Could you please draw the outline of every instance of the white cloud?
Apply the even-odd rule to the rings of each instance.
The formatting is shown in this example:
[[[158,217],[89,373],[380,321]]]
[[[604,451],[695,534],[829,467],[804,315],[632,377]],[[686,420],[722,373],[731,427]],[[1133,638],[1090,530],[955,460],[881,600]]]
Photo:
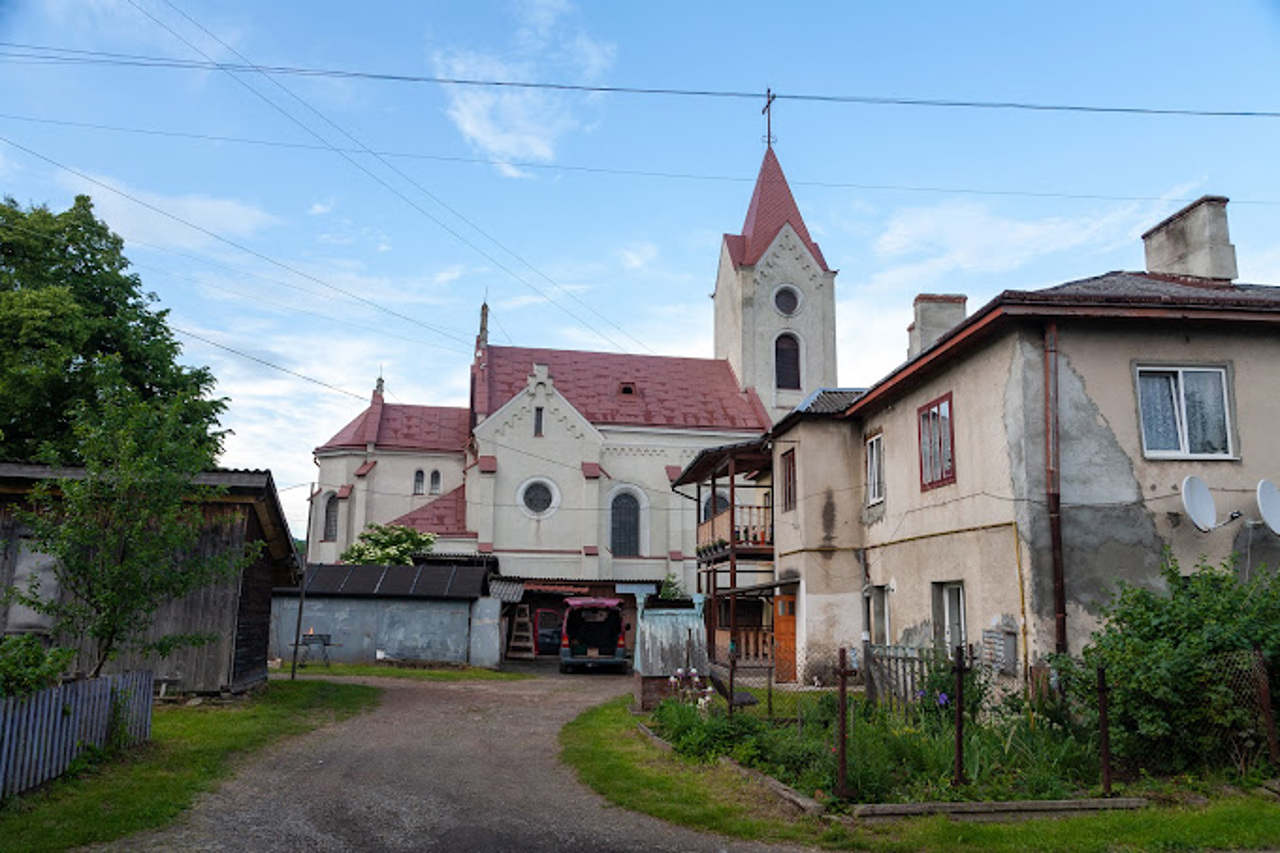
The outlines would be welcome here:
[[[552,79],[575,83],[596,83],[612,67],[616,53],[615,45],[596,39],[569,21],[574,7],[563,0],[534,0],[516,5],[516,29],[513,35],[514,48],[501,54],[459,47],[437,50],[432,59],[437,75],[450,78],[512,81]],[[567,93],[543,90],[456,85],[444,86],[449,105],[446,111],[466,140],[494,159],[520,161],[551,162],[560,138],[589,126],[581,112],[589,100]],[[516,166],[506,162],[496,167],[507,177],[530,177]]]
[[[164,248],[191,249],[206,247],[220,242],[212,234],[239,241],[257,234],[281,220],[262,209],[239,201],[200,194],[182,195],[166,195],[132,187],[109,178],[95,175],[86,180],[76,175],[61,173],[57,180],[71,192],[91,194],[97,215],[118,233],[127,233],[131,238]],[[109,191],[104,185],[118,191]]]
[[[437,272],[433,277],[434,284],[443,285],[451,283],[461,278],[464,270],[463,266],[458,264]]]
[[[327,214],[333,211],[336,206],[336,200],[332,197],[322,200],[318,200],[311,205],[308,210],[308,214],[315,216]]]
[[[902,261],[873,275],[872,290],[901,292],[912,287],[917,292],[958,273],[1004,273],[1021,268],[1036,258],[1071,250],[1106,251],[1130,240],[1132,231],[1150,218],[1143,205],[1128,202],[1105,211],[1072,218],[1056,217],[1027,221],[993,214],[986,206],[970,202],[946,202],[929,207],[903,209],[894,214],[872,248],[882,261]]]
[[[624,267],[630,270],[640,270],[649,266],[658,256],[658,247],[650,242],[633,244],[620,250],[619,255]]]

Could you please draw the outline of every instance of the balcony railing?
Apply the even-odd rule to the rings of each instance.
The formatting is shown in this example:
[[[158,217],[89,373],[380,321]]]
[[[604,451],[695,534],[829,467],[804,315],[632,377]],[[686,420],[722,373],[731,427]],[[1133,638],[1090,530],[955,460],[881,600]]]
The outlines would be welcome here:
[[[767,547],[773,543],[773,528],[770,508],[758,506],[738,506],[724,510],[708,521],[701,522],[698,526],[698,547],[709,547],[718,542],[732,543],[737,546]]]
[[[743,665],[766,665],[773,662],[773,635],[770,629],[759,627],[738,627],[736,631],[737,642],[736,657]],[[726,663],[730,656],[731,631],[726,628],[717,628],[715,632],[715,660]]]

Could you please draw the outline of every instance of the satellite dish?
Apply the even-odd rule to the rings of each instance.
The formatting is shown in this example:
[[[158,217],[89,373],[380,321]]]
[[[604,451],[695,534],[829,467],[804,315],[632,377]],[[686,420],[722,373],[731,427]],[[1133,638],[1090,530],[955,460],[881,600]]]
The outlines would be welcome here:
[[[1196,527],[1203,532],[1212,531],[1216,526],[1216,509],[1213,498],[1206,483],[1201,478],[1191,475],[1184,478],[1181,489],[1182,500],[1185,512]]]
[[[1280,489],[1271,481],[1267,479],[1261,479],[1258,484],[1256,494],[1258,507],[1263,521],[1273,533],[1280,534]]]

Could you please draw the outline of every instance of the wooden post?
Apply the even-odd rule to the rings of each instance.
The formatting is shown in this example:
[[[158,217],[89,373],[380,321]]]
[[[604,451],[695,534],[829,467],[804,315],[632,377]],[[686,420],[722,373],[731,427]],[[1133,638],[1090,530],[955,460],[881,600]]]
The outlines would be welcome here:
[[[1270,692],[1269,663],[1259,647],[1255,647],[1254,653],[1258,665],[1257,671],[1259,683],[1259,691],[1271,762],[1275,764],[1280,764],[1280,745],[1277,740],[1277,732]]]
[[[871,654],[871,645],[869,641],[863,641],[863,658],[864,686],[867,704],[873,705],[877,704],[876,686]]]
[[[1097,670],[1097,686],[1099,710],[1100,743],[1102,766],[1102,783],[1104,796],[1111,797],[1111,757],[1109,736],[1108,698],[1109,688],[1106,682],[1105,667],[1100,665]]]
[[[955,675],[955,694],[954,698],[955,708],[955,756],[953,782],[953,786],[958,787],[966,784],[963,762],[964,699],[964,676],[967,671],[965,659],[965,650],[963,645],[957,645],[955,649],[955,661],[953,665],[953,671]]]
[[[837,751],[838,759],[836,795],[842,798],[848,796],[847,775],[847,715],[848,711],[847,680],[849,672],[847,665],[847,651],[842,646],[839,650],[838,671],[838,702]]]

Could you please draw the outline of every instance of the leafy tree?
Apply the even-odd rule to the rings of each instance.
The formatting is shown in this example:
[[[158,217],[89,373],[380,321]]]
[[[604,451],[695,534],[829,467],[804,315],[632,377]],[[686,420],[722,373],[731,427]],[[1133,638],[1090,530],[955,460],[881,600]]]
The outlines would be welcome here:
[[[0,637],[0,697],[26,695],[56,684],[61,673],[66,669],[74,655],[74,650],[65,648],[52,648],[46,651],[40,639],[33,634]]]
[[[129,272],[121,238],[94,216],[91,199],[79,195],[70,209],[57,214],[42,205],[24,209],[9,197],[0,202],[0,459],[34,460],[47,442],[65,457],[77,451],[71,420],[78,404],[94,402],[104,385],[104,360],[115,359],[110,381],[122,380],[143,401],[184,401],[180,416],[198,439],[217,447],[212,432],[226,403],[207,397],[215,379],[207,368],[189,368],[176,363],[180,347],[166,321],[166,311],[151,308],[156,296],[142,291],[140,278]]]
[[[1256,684],[1249,655],[1258,647],[1273,661],[1280,660],[1280,574],[1260,569],[1246,582],[1239,581],[1230,558],[1219,568],[1201,563],[1192,574],[1183,577],[1176,559],[1167,554],[1161,572],[1168,587],[1167,594],[1122,583],[1115,600],[1103,612],[1103,623],[1084,652],[1087,672],[1061,666],[1069,691],[1085,706],[1096,710],[1093,670],[1105,665],[1111,689],[1110,714],[1113,742],[1117,755],[1156,770],[1173,771],[1234,761],[1240,767],[1241,748],[1257,722],[1255,709],[1243,705],[1232,686],[1251,688]]]
[[[411,565],[414,555],[429,553],[437,538],[434,533],[422,532],[406,526],[390,524],[386,525],[372,524],[362,531],[355,542],[344,551],[340,558],[343,562],[376,565]]]
[[[9,589],[8,597],[54,618],[54,633],[78,638],[89,652],[91,676],[97,676],[106,662],[125,649],[166,654],[182,646],[200,644],[212,638],[195,635],[174,635],[146,640],[156,610],[163,604],[235,573],[254,556],[225,550],[203,555],[197,548],[202,531],[215,522],[205,518],[199,499],[213,496],[214,490],[194,485],[196,476],[211,466],[222,434],[208,431],[189,417],[192,407],[202,402],[195,387],[166,397],[146,397],[125,378],[114,359],[103,360],[95,401],[78,403],[70,418],[70,448],[63,452],[50,443],[39,458],[55,466],[61,476],[38,484],[31,497],[32,509],[23,519],[31,529],[34,548],[57,559],[52,571],[60,591],[55,599],[42,597],[37,579],[26,589]],[[62,469],[70,459],[82,464],[84,469]]]

